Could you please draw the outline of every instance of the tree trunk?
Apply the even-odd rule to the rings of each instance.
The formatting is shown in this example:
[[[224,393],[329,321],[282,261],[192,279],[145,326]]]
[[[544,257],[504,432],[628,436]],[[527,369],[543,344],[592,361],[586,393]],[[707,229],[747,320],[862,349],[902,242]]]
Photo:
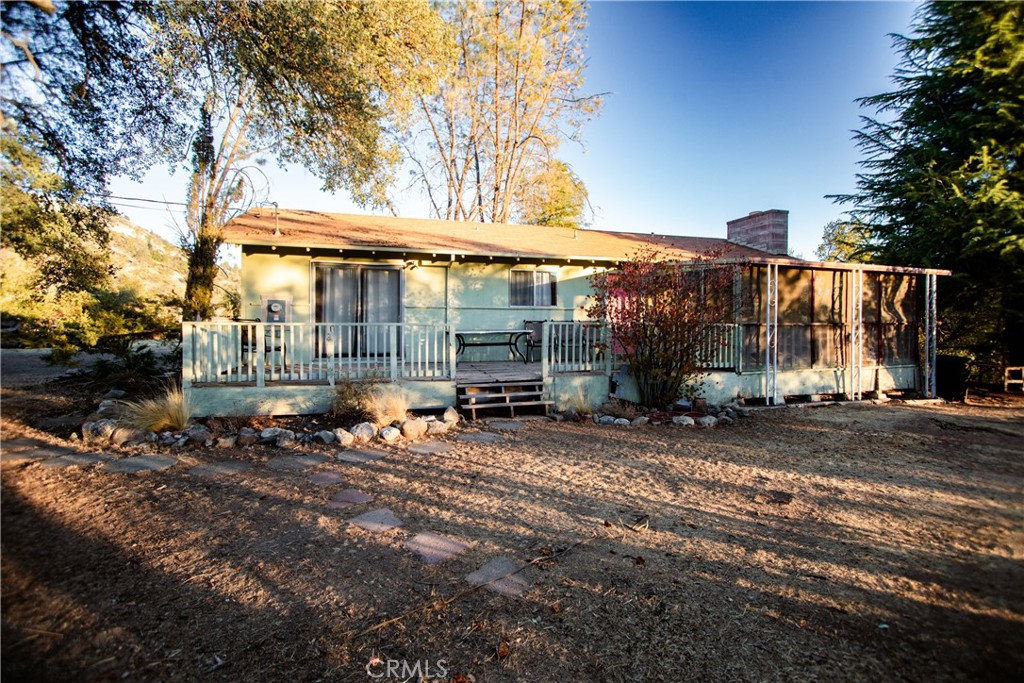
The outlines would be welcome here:
[[[215,280],[217,272],[216,257],[221,242],[219,236],[213,234],[204,228],[197,237],[189,253],[189,264],[182,318],[186,321],[211,319],[214,312],[212,301]]]

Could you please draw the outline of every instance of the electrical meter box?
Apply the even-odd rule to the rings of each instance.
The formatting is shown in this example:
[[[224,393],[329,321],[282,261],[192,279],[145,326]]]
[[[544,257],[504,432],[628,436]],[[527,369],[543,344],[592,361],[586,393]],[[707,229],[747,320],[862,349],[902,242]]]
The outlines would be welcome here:
[[[291,322],[292,318],[292,301],[290,297],[277,297],[261,296],[261,309],[263,321],[267,323],[284,323]]]

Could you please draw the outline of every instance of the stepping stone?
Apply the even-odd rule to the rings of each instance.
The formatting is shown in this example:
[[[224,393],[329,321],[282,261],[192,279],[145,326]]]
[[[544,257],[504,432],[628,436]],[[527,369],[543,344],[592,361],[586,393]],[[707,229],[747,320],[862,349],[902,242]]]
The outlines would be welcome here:
[[[339,509],[355,505],[363,504],[373,500],[373,496],[369,495],[357,490],[349,488],[334,494],[328,502],[327,507],[333,509]]]
[[[44,448],[50,445],[46,442],[38,439],[27,437],[18,437],[10,439],[6,439],[0,442],[0,449],[4,454],[11,453],[15,453]]]
[[[36,451],[29,450],[9,451],[6,448],[0,452],[0,462],[7,463],[33,462],[45,459],[45,456],[37,454]]]
[[[177,463],[177,459],[173,457],[153,455],[143,455],[116,460],[110,460],[102,466],[103,471],[112,473],[137,474],[167,469]]]
[[[96,453],[72,453],[74,454],[63,455],[45,460],[39,463],[40,467],[55,468],[80,467],[107,461],[113,459],[112,455]]]
[[[466,576],[465,581],[478,586],[486,584],[486,589],[514,597],[522,596],[530,587],[529,583],[519,573],[512,576],[505,576],[519,569],[520,565],[508,557],[498,557],[487,563],[474,572]],[[493,583],[487,583],[493,580]]]
[[[55,446],[39,439],[24,437],[20,437],[4,441],[0,445],[0,462],[12,463],[23,462],[29,462],[75,454],[79,452],[70,448]]]
[[[521,429],[525,426],[523,422],[517,420],[501,419],[493,419],[487,423],[489,428],[499,432],[508,431],[516,431]]]
[[[253,465],[247,462],[239,461],[225,461],[221,462],[208,463],[191,468],[188,473],[193,476],[208,478],[233,475],[252,469]]]
[[[454,446],[444,442],[431,441],[417,444],[410,446],[407,450],[412,453],[422,455],[430,455],[450,452]]]
[[[500,441],[504,438],[499,434],[488,432],[473,432],[469,433],[463,433],[458,436],[457,439],[464,442],[491,443]]]
[[[288,471],[295,472],[302,471],[315,466],[330,459],[326,456],[316,454],[288,454],[274,457],[267,461],[266,466],[270,469],[278,471]]]
[[[342,473],[336,470],[326,470],[328,471],[319,472],[310,476],[309,480],[312,484],[322,486],[328,486],[341,483],[343,481],[343,477]]]
[[[403,522],[395,516],[393,512],[387,508],[383,508],[378,510],[370,511],[349,520],[354,525],[368,531],[377,533],[389,531],[402,526]]]
[[[337,453],[336,460],[357,464],[362,464],[382,459],[388,455],[388,452],[372,449],[349,449]]]
[[[406,543],[407,548],[419,556],[427,564],[436,564],[456,556],[469,548],[470,544],[451,538],[428,532],[416,535]]]

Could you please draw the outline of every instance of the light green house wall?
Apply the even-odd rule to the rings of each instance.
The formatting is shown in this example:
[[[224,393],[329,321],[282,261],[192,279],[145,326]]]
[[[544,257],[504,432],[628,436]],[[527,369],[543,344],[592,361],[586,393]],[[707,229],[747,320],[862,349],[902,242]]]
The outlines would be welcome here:
[[[241,311],[244,318],[265,318],[261,309],[261,296],[291,298],[294,322],[310,322],[313,314],[312,273],[313,263],[365,264],[396,267],[402,270],[403,302],[403,323],[449,323],[457,331],[519,329],[526,320],[572,321],[589,319],[584,310],[590,293],[589,278],[596,268],[579,265],[522,265],[514,262],[416,261],[414,266],[401,259],[348,258],[313,252],[262,249],[247,247],[243,251],[241,269]],[[536,269],[552,272],[557,276],[557,299],[555,307],[510,307],[510,271],[514,268]],[[497,347],[467,348],[460,361],[508,359],[508,353]]]

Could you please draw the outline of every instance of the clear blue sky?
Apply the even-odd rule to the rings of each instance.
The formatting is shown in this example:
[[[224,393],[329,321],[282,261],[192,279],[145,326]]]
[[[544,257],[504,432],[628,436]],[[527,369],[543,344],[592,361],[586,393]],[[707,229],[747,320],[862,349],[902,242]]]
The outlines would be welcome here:
[[[586,91],[608,93],[602,114],[585,128],[586,151],[566,144],[560,156],[571,163],[588,188],[596,211],[593,228],[725,237],[725,221],[770,207],[790,210],[790,250],[812,259],[824,225],[842,212],[823,195],[853,190],[859,155],[850,138],[862,112],[853,100],[889,89],[889,79],[897,62],[888,33],[907,33],[916,3],[824,2],[594,2],[591,7]],[[281,207],[361,213],[346,196],[319,193],[319,182],[299,169],[280,170],[271,165],[266,168],[272,184],[272,197]],[[111,188],[115,195],[184,201],[185,172],[168,177],[165,168],[151,170],[142,184],[118,180]],[[165,236],[173,236],[169,214],[151,207],[146,209],[121,208],[134,221]],[[426,204],[416,191],[396,196],[402,216],[428,217]]]

